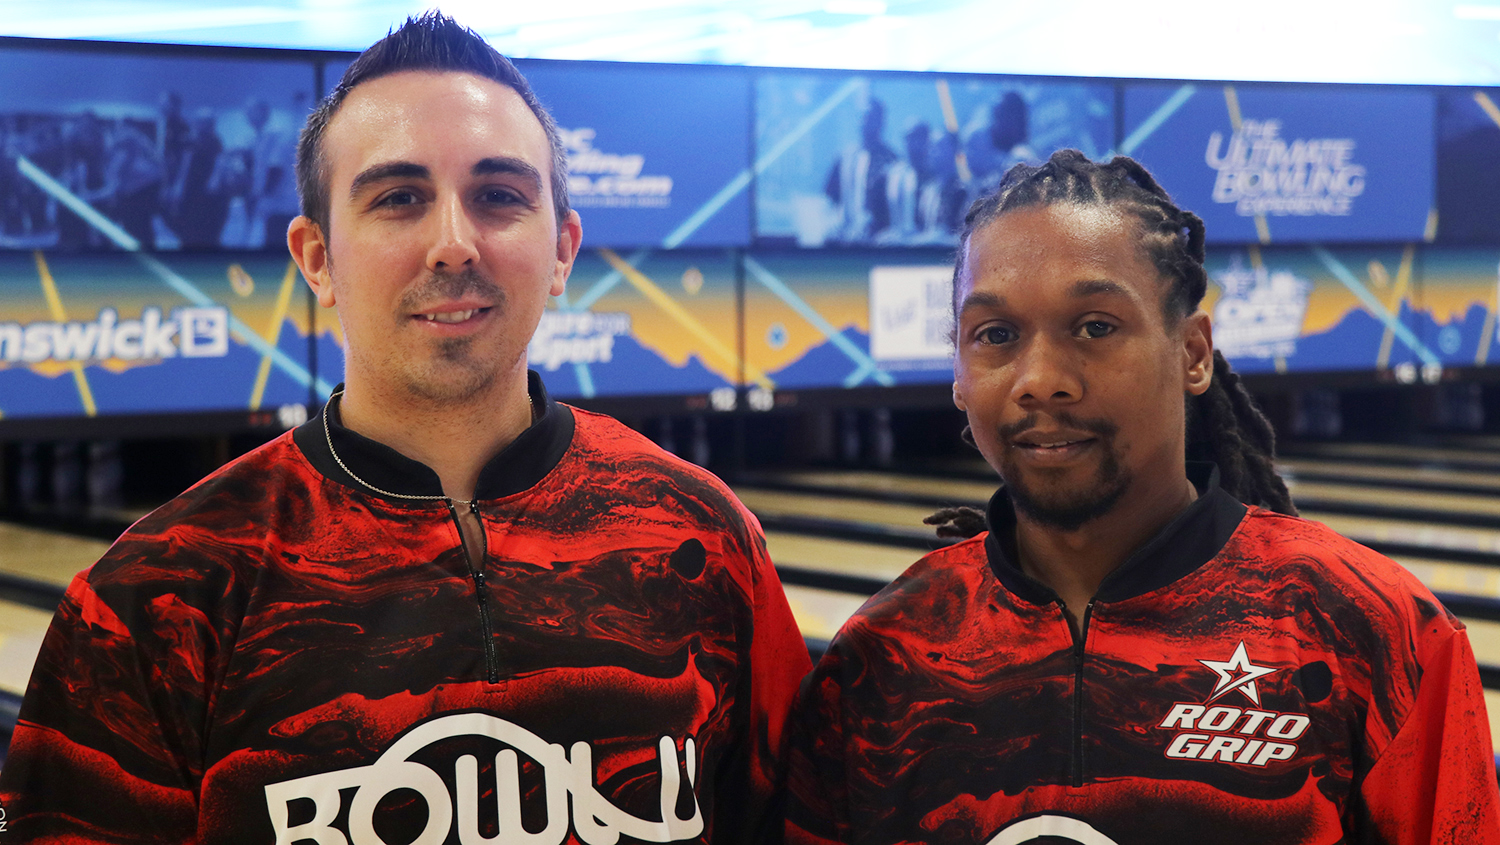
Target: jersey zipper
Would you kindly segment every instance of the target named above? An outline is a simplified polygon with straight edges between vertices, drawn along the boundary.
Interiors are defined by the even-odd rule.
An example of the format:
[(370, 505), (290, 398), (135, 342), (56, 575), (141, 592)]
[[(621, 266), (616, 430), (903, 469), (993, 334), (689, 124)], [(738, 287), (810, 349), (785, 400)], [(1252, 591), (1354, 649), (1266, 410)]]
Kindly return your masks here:
[(1075, 682), (1073, 694), (1073, 727), (1072, 770), (1071, 777), (1073, 788), (1082, 787), (1084, 778), (1084, 750), (1083, 711), (1084, 703), (1083, 688), (1086, 638), (1094, 601), (1090, 600), (1086, 608), (1079, 628), (1074, 634)]
[(460, 545), (469, 575), (475, 587), (485, 659), (486, 676), (489, 683), (496, 684), (499, 680), (498, 659), (495, 648), (486, 587), (486, 579), (483, 569), (483, 561), (488, 557), (487, 537), (482, 516), (476, 502), (469, 502), (469, 508), (481, 528), (479, 536), (481, 545), (477, 558), (480, 563), (478, 567), (470, 557), (465, 543), (462, 525), (454, 502), (448, 499), (448, 506), (460, 539)]

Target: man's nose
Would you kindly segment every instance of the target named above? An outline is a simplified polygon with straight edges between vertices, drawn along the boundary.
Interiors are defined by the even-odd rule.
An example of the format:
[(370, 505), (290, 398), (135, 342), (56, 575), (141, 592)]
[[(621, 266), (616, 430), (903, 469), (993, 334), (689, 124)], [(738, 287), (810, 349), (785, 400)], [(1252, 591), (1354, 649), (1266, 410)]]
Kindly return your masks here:
[(427, 267), (434, 272), (451, 272), (471, 265), (478, 260), (477, 243), (477, 231), (461, 197), (456, 194), (439, 199), (432, 220), (434, 230), (427, 260)]
[(1012, 364), (1017, 369), (1012, 389), (1012, 400), (1022, 405), (1075, 402), (1082, 398), (1083, 384), (1080, 355), (1066, 340), (1052, 339), (1043, 336), (1031, 338), (1025, 342), (1021, 351)]

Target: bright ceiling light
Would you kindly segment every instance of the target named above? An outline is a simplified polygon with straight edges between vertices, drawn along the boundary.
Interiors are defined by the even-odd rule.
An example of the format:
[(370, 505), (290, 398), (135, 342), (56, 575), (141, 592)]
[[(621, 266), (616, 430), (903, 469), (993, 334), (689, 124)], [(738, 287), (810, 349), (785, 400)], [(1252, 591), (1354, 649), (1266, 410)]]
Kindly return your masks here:
[(1466, 20), (1489, 20), (1500, 21), (1500, 5), (1463, 4), (1455, 6), (1453, 10), (1454, 17)]
[(832, 14), (878, 16), (886, 14), (888, 5), (882, 0), (828, 0), (823, 7), (823, 11)]
[(289, 23), (300, 21), (307, 16), (303, 11), (266, 6), (237, 6), (222, 8), (180, 9), (122, 14), (87, 16), (62, 16), (33, 20), (6, 27), (5, 34), (49, 38), (73, 38), (112, 37), (227, 27)]

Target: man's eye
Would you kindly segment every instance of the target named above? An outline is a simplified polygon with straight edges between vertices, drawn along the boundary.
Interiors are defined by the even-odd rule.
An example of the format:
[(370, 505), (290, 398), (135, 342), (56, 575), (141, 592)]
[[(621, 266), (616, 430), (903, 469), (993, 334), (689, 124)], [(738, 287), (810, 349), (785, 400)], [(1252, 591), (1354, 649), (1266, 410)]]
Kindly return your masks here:
[(1015, 331), (1003, 326), (989, 326), (981, 329), (978, 334), (978, 338), (981, 343), (992, 345), (998, 345), (1010, 342), (1015, 339)]
[(1094, 339), (1102, 338), (1113, 332), (1115, 328), (1112, 324), (1102, 321), (1087, 321), (1082, 325), (1079, 330), (1080, 335), (1087, 338)]
[(389, 192), (378, 200), (377, 205), (384, 206), (404, 206), (416, 204), (419, 200), (416, 194), (410, 191), (400, 190)]
[(494, 188), (483, 191), (480, 195), (480, 201), (487, 204), (498, 205), (525, 204), (525, 199), (509, 189)]

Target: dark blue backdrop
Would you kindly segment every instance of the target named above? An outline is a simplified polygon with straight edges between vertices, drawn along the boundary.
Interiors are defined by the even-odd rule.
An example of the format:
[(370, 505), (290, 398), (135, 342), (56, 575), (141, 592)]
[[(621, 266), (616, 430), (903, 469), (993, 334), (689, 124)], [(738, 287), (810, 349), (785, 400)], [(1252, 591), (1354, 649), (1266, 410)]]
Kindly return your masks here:
[[(1434, 100), (1429, 91), (1299, 89), (1288, 86), (1233, 86), (1190, 84), (1144, 84), (1124, 87), (1124, 151), (1139, 159), (1172, 194), (1175, 201), (1203, 217), (1211, 242), (1389, 241), (1422, 239), (1433, 204)], [(1287, 156), (1282, 159), (1261, 152), (1270, 149)], [(1257, 211), (1264, 220), (1264, 231), (1258, 231)], [(1298, 164), (1300, 151), (1310, 154)]]

